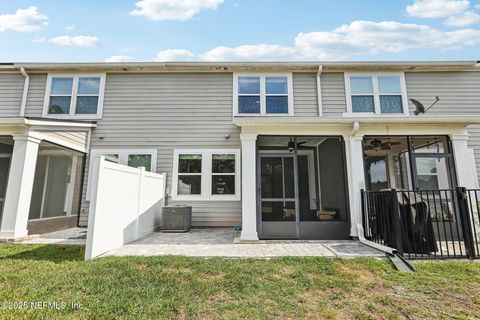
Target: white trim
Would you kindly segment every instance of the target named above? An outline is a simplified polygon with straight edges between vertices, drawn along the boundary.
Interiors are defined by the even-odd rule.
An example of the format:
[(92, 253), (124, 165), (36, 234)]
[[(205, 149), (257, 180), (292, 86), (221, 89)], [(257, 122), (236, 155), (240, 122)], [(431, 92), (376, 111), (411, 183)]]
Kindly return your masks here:
[(91, 201), (92, 187), (92, 183), (97, 184), (91, 180), (96, 179), (96, 178), (93, 174), (97, 168), (93, 168), (100, 162), (94, 160), (98, 160), (102, 156), (106, 154), (118, 154), (119, 157), (118, 162), (119, 164), (128, 165), (128, 156), (132, 154), (139, 155), (151, 155), (151, 169), (146, 168), (146, 171), (149, 171), (155, 173), (157, 168), (157, 149), (120, 149), (91, 149), (90, 153), (87, 186), (86, 191), (86, 195), (85, 197), (87, 201)]
[(75, 184), (76, 183), (77, 173), (78, 158), (77, 155), (72, 155), (71, 167), (70, 172), (70, 178), (67, 189), (67, 194), (65, 198), (65, 209), (66, 215), (71, 215), (72, 213)]
[[(237, 201), (241, 200), (240, 194), (241, 194), (240, 172), (241, 168), (240, 159), (240, 149), (174, 149), (172, 182), (172, 188), (171, 192), (172, 196), (172, 201)], [(212, 183), (212, 154), (235, 154), (235, 194), (231, 195), (213, 195), (211, 191)], [(198, 174), (187, 174), (190, 175), (201, 175), (201, 195), (178, 195), (178, 160), (180, 154), (197, 154), (202, 156), (202, 172)]]
[(43, 185), (42, 190), (42, 198), (40, 208), (39, 218), (36, 219), (43, 219), (44, 212), (44, 208), (45, 202), (46, 192), (48, 181), (49, 168), (50, 156), (46, 156), (45, 169)]
[[(87, 73), (71, 74), (53, 73), (49, 73), (47, 77), (47, 82), (45, 92), (43, 108), (42, 113), (42, 117), (46, 118), (63, 119), (93, 120), (102, 118), (103, 113), (104, 95), (105, 91), (106, 75), (105, 73), (97, 73), (93, 74)], [(78, 93), (77, 93), (79, 78), (83, 78), (85, 77), (96, 77), (100, 78), (98, 98), (97, 113), (95, 114), (76, 114), (76, 105)], [(69, 113), (67, 114), (49, 114), (48, 111), (52, 79), (57, 77), (68, 78), (73, 78), (72, 91), (71, 95), (64, 95), (71, 97)]]
[[(294, 116), (293, 83), (293, 76), (291, 71), (287, 73), (233, 73), (233, 113), (234, 117), (247, 117), (270, 116), (274, 117), (283, 116)], [(266, 113), (266, 98), (267, 96), (265, 86), (265, 77), (287, 77), (287, 83), (288, 109), (288, 113)], [(243, 114), (238, 112), (238, 77), (260, 77), (260, 94), (250, 94), (253, 96), (260, 96), (260, 113), (247, 113)], [(281, 96), (285, 96), (282, 93)]]
[[(357, 117), (386, 116), (390, 117), (401, 116), (409, 116), (407, 90), (406, 92), (405, 74), (402, 72), (356, 72), (350, 73), (346, 72), (344, 75), (344, 79), (347, 111), (342, 115), (345, 117)], [(389, 95), (379, 93), (378, 78), (382, 76), (396, 76), (400, 77), (400, 84), (402, 104), (403, 113), (381, 113), (380, 104), (380, 95)], [(356, 76), (371, 77), (372, 83), (374, 102), (374, 112), (353, 112), (352, 107), (352, 98), (350, 78)]]

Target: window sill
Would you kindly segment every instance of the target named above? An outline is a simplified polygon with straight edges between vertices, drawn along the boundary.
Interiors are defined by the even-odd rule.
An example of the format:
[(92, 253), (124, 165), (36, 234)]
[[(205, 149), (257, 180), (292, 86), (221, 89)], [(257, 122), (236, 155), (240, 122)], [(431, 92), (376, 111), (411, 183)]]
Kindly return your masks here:
[(374, 117), (378, 118), (387, 117), (404, 117), (409, 116), (409, 114), (401, 113), (387, 113), (379, 114), (367, 112), (368, 113), (359, 112), (353, 113), (349, 113), (347, 112), (342, 114), (343, 117), (356, 117), (360, 118), (365, 117)]
[(294, 116), (293, 114), (285, 113), (281, 113), (263, 114), (255, 114), (251, 113), (253, 114), (234, 114), (234, 117), (290, 117)]
[(241, 200), (240, 196), (234, 195), (229, 195), (221, 196), (217, 195), (204, 197), (205, 196), (195, 195), (190, 196), (186, 195), (172, 195), (172, 197), (171, 201), (239, 201)]
[(53, 114), (47, 114), (42, 116), (44, 117), (42, 118), (54, 119), (73, 120), (98, 120), (102, 119), (102, 115), (96, 114), (73, 115)]

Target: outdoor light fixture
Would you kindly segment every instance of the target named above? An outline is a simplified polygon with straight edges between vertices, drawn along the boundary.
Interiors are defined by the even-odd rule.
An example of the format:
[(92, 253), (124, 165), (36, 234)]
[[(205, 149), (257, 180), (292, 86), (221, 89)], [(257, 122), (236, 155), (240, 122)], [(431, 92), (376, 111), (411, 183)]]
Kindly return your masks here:
[(428, 110), (440, 100), (438, 96), (437, 95), (434, 99), (434, 101), (429, 107), (425, 109), (424, 105), (422, 103), (417, 100), (413, 99), (408, 99), (415, 105), (416, 109), (414, 112), (414, 115), (417, 116), (417, 115), (426, 113)]

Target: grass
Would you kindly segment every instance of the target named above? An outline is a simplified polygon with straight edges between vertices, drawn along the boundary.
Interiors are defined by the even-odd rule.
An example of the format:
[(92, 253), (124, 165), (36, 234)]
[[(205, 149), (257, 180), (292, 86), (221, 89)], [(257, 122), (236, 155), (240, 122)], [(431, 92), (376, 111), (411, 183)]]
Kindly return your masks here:
[[(209, 259), (180, 257), (110, 257), (83, 262), (83, 247), (0, 244), (0, 301), (33, 301), (67, 303), (67, 308), (37, 310), (30, 308), (19, 310), (0, 309), (0, 319), (148, 319), (181, 318), (222, 319), (241, 318), (256, 319), (279, 318), (369, 319), (428, 318), (450, 318), (465, 319), (480, 318), (480, 263), (466, 261), (432, 262), (415, 262), (418, 273), (408, 274), (396, 272), (386, 261), (373, 259), (283, 258), (264, 260)], [(81, 309), (69, 307), (71, 303), (81, 304)]]

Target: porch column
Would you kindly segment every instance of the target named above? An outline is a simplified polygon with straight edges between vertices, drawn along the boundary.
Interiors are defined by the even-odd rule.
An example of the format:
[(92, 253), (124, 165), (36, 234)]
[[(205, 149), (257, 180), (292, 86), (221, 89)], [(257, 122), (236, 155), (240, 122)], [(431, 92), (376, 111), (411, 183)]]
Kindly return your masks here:
[(27, 225), (31, 200), (39, 144), (41, 140), (27, 135), (13, 135), (14, 144), (10, 167), (2, 220), (0, 231), (0, 238), (19, 238), (27, 236)]
[(358, 237), (357, 226), (362, 224), (361, 189), (365, 189), (365, 185), (364, 164), (362, 143), (363, 139), (363, 134), (356, 134), (352, 136), (348, 135), (344, 135), (347, 168), (349, 197), (350, 221), (351, 225), (350, 230), (350, 237)]
[(470, 168), (471, 164), (470, 159), (471, 159), (468, 148), (468, 133), (461, 133), (459, 134), (451, 134), (450, 137), (453, 149), (453, 155), (455, 163), (458, 186), (469, 188), (475, 188), (475, 181), (473, 176), (471, 176), (472, 168)]
[(257, 205), (256, 200), (256, 193), (257, 189), (256, 182), (256, 146), (257, 134), (240, 134), (242, 153), (242, 160), (241, 158), (242, 167), (242, 230), (240, 238), (241, 241), (258, 241), (257, 224), (257, 214), (256, 209)]

